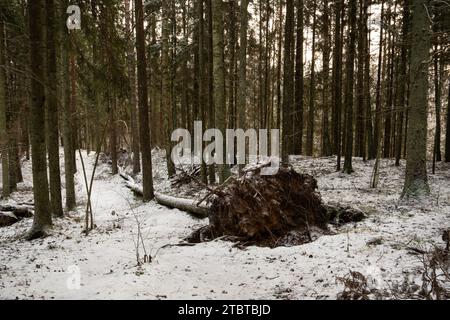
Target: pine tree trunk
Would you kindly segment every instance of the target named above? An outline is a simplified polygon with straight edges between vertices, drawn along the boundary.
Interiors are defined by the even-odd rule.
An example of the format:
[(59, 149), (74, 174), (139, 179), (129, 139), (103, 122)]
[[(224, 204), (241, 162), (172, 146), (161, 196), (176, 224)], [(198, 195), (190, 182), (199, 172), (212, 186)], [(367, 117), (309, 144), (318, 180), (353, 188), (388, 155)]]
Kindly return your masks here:
[[(2, 175), (2, 192), (1, 196), (5, 198), (9, 197), (10, 193), (9, 170), (9, 165), (8, 144), (9, 144), (7, 131), (6, 110), (7, 112), (6, 101), (6, 97), (5, 88), (6, 84), (5, 77), (5, 70), (1, 67), (0, 68), (0, 149), (1, 153)], [(5, 65), (5, 51), (4, 28), (4, 20), (0, 18), (0, 66)]]
[(282, 119), (283, 123), (282, 130), (282, 162), (285, 166), (289, 164), (289, 150), (291, 150), (292, 137), (291, 122), (291, 118), (293, 107), (293, 94), (290, 89), (291, 85), (294, 80), (292, 53), (291, 51), (293, 47), (294, 19), (294, 5), (293, 0), (287, 0), (286, 5), (285, 41), (284, 46), (284, 71), (283, 90), (282, 113)]
[(366, 117), (366, 139), (365, 146), (367, 149), (367, 159), (371, 160), (376, 157), (375, 152), (374, 146), (373, 123), (373, 119), (370, 87), (371, 85), (371, 54), (370, 50), (371, 40), (370, 33), (368, 25), (368, 14), (369, 0), (364, 0), (364, 32), (366, 38), (364, 43), (365, 47), (365, 62), (364, 66), (365, 70), (364, 81), (364, 105)]
[[(189, 106), (189, 79), (190, 75), (189, 71), (188, 66), (190, 55), (186, 54), (183, 59), (182, 66), (182, 84), (181, 111), (182, 115), (181, 120), (182, 124), (181, 127), (186, 128), (190, 128), (189, 113), (190, 113)], [(188, 16), (187, 18), (188, 11), (186, 6), (188, 1), (184, 0), (182, 3), (182, 28), (183, 40), (185, 45), (189, 45), (189, 34), (190, 34), (188, 26)]]
[(358, 63), (357, 80), (356, 97), (357, 101), (356, 114), (355, 143), (355, 155), (365, 159), (366, 153), (365, 149), (366, 133), (365, 125), (366, 111), (364, 103), (364, 70), (366, 51), (365, 53), (366, 48), (365, 41), (367, 41), (367, 36), (364, 31), (364, 26), (367, 22), (365, 19), (364, 9), (365, 1), (360, 1), (359, 10), (358, 37)]
[[(17, 116), (16, 107), (13, 102), (14, 96), (11, 73), (7, 68), (5, 72), (6, 76), (6, 108), (8, 143), (8, 157), (9, 169), (8, 167), (10, 190), (15, 192), (17, 189), (17, 183), (19, 182), (17, 178), (16, 174), (17, 146)], [(5, 51), (7, 51), (7, 46)], [(6, 27), (6, 31), (8, 31)]]
[(109, 111), (111, 119), (110, 124), (110, 148), (111, 161), (112, 175), (114, 175), (118, 174), (118, 166), (117, 143), (117, 130), (116, 107), (116, 99), (115, 95), (111, 96), (108, 96)]
[(414, 45), (411, 49), (411, 69), (409, 109), (407, 149), (407, 162), (405, 183), (402, 197), (419, 196), (429, 194), (430, 190), (428, 182), (426, 163), (427, 123), (428, 99), (428, 62), (430, 57), (431, 37), (430, 23), (427, 12), (423, 7), (429, 4), (429, 0), (412, 0), (413, 5), (411, 41)]
[[(155, 52), (148, 57), (149, 64), (148, 68), (150, 73), (148, 77), (149, 89), (149, 97), (148, 102), (151, 107), (150, 113), (152, 118), (158, 120), (149, 123), (150, 127), (151, 146), (164, 146), (164, 139), (166, 135), (164, 128), (164, 118), (162, 102), (162, 78), (160, 62), (160, 52)], [(156, 14), (151, 14), (149, 18), (149, 35), (150, 47), (158, 46), (158, 38), (157, 28), (158, 26)], [(137, 117), (139, 119), (139, 107)], [(141, 157), (142, 155), (142, 149), (141, 151)]]
[(70, 33), (69, 36), (70, 45), (69, 54), (69, 77), (70, 81), (68, 94), (69, 93), (68, 100), (69, 98), (69, 115), (71, 131), (71, 158), (73, 171), (74, 175), (77, 171), (76, 156), (76, 150), (79, 148), (78, 131), (77, 99), (77, 60), (75, 42), (76, 33)]
[(147, 84), (147, 67), (145, 50), (146, 50), (145, 42), (144, 23), (144, 14), (142, 0), (135, 0), (136, 41), (137, 57), (137, 62), (139, 109), (140, 148), (142, 153), (143, 197), (144, 202), (152, 200), (154, 196), (152, 173), (151, 142), (149, 123), (148, 89)]
[(31, 64), (30, 69), (33, 75), (31, 83), (31, 93), (32, 97), (31, 108), (31, 129), (32, 163), (33, 189), (35, 209), (33, 224), (31, 229), (27, 235), (29, 240), (45, 235), (46, 228), (52, 225), (51, 211), (49, 199), (49, 191), (48, 187), (45, 134), (45, 100), (45, 88), (43, 83), (45, 78), (44, 54), (45, 54), (43, 27), (44, 26), (45, 6), (44, 0), (29, 1), (28, 8), (30, 29), (30, 60)]
[[(269, 1), (267, 1), (265, 7), (266, 5), (265, 33), (265, 39), (264, 62), (264, 95), (265, 117), (265, 126), (262, 128), (270, 130), (273, 116), (273, 108), (271, 98), (271, 88), (270, 65), (271, 50), (270, 37), (270, 28), (271, 14), (272, 10), (271, 5)], [(293, 117), (293, 121), (295, 121), (295, 117)], [(294, 148), (294, 144), (291, 146)], [(293, 148), (293, 153), (295, 151)]]
[[(206, 96), (207, 100), (207, 109), (208, 115), (205, 120), (207, 120), (207, 128), (215, 128), (215, 117), (214, 82), (214, 77), (213, 72), (214, 68), (213, 57), (214, 56), (213, 49), (213, 21), (212, 4), (212, 0), (206, 0), (206, 5), (205, 9), (206, 21), (205, 33), (206, 39), (206, 47), (207, 55), (206, 70), (207, 88), (208, 92)], [(209, 183), (214, 185), (216, 182), (216, 171), (214, 165), (210, 165), (207, 167)]]
[(316, 41), (316, 12), (317, 6), (315, 1), (314, 3), (312, 33), (313, 31), (311, 49), (312, 51), (310, 79), (310, 89), (309, 104), (308, 119), (307, 128), (306, 151), (306, 156), (313, 156), (314, 146), (314, 125), (315, 121), (314, 117), (315, 111), (315, 63)]
[(14, 174), (15, 180), (16, 183), (20, 183), (23, 182), (23, 178), (22, 174), (20, 157), (19, 152), (19, 147), (18, 140), (17, 138), (19, 133), (18, 130), (18, 125), (17, 118), (15, 123), (16, 131), (16, 135), (13, 141), (13, 148), (11, 149), (12, 159), (11, 161), (10, 159), (10, 166), (11, 166), (10, 170), (14, 170)]
[(228, 121), (227, 128), (236, 129), (236, 108), (235, 104), (236, 70), (236, 13), (236, 0), (231, 0), (229, 4), (230, 6), (230, 13), (229, 48), (229, 58), (230, 62), (229, 69), (229, 84), (228, 107)]
[[(70, 211), (74, 209), (76, 205), (75, 183), (74, 178), (75, 169), (74, 167), (73, 146), (72, 121), (70, 103), (70, 85), (72, 76), (71, 67), (69, 61), (72, 54), (69, 48), (64, 47), (62, 51), (63, 52), (62, 57), (63, 70), (61, 82), (63, 85), (62, 91), (63, 91), (64, 106), (63, 111), (63, 133), (64, 155), (65, 180), (66, 198), (66, 210)], [(70, 42), (69, 38), (68, 42)]]
[(258, 111), (257, 115), (258, 119), (258, 127), (262, 129), (264, 126), (264, 117), (265, 119), (264, 112), (265, 107), (264, 100), (264, 88), (263, 73), (264, 75), (263, 66), (263, 14), (262, 16), (263, 8), (263, 1), (259, 1), (258, 6), (258, 64), (258, 68), (257, 66), (258, 74)]
[[(173, 130), (180, 127), (179, 121), (181, 117), (179, 117), (178, 102), (177, 104), (178, 97), (176, 85), (177, 71), (178, 67), (177, 54), (178, 49), (177, 28), (177, 14), (175, 0), (170, 2), (170, 20), (172, 23), (170, 24), (171, 30), (170, 56), (171, 66), (169, 69), (170, 73), (171, 101), (171, 113), (170, 124), (169, 141), (170, 149), (174, 146), (170, 138)], [(175, 174), (175, 165), (170, 157), (171, 166), (173, 166), (172, 173)]]
[(282, 109), (281, 111), (282, 105), (282, 93), (281, 89), (282, 71), (282, 58), (283, 36), (283, 27), (282, 29), (283, 21), (283, 0), (279, 0), (279, 11), (278, 13), (279, 17), (278, 21), (279, 25), (278, 41), (277, 56), (277, 76), (276, 89), (277, 99), (276, 112), (277, 116), (276, 125), (277, 128), (281, 128), (282, 122), (281, 124)]
[(354, 93), (354, 66), (356, 47), (356, 25), (357, 5), (356, 0), (350, 0), (348, 12), (349, 18), (350, 37), (347, 58), (347, 82), (345, 98), (346, 96), (346, 121), (347, 125), (346, 130), (346, 142), (345, 155), (344, 170), (347, 174), (351, 174), (353, 171), (352, 165), (353, 147), (353, 115)]
[(297, 120), (295, 125), (296, 129), (296, 138), (298, 141), (296, 147), (296, 152), (301, 155), (303, 152), (303, 142), (304, 120), (304, 59), (303, 55), (304, 47), (304, 1), (302, 0), (297, 0), (297, 10), (296, 49), (295, 84), (295, 106), (296, 120)]
[[(140, 172), (140, 159), (139, 136), (139, 130), (137, 118), (136, 79), (136, 74), (135, 65), (136, 67), (135, 51), (134, 47), (130, 41), (130, 46), (127, 53), (127, 61), (128, 73), (130, 84), (130, 96), (129, 100), (130, 108), (131, 136), (132, 142), (133, 166), (133, 174), (136, 174)], [(125, 0), (126, 14), (125, 19), (127, 32), (133, 33), (132, 24), (134, 19), (133, 18), (132, 10), (130, 7), (130, 0)]]
[(379, 50), (378, 61), (377, 81), (376, 90), (376, 105), (375, 116), (374, 133), (374, 137), (375, 147), (374, 145), (375, 155), (376, 159), (372, 178), (371, 187), (375, 189), (378, 185), (379, 175), (379, 169), (381, 154), (381, 135), (382, 123), (381, 118), (382, 98), (381, 94), (382, 84), (382, 73), (383, 49), (384, 17), (384, 0), (382, 0), (381, 16), (380, 25), (381, 23), (380, 32)]
[[(248, 0), (241, 0), (241, 8), (240, 15), (241, 23), (240, 36), (239, 58), (238, 81), (237, 104), (236, 108), (238, 115), (238, 127), (245, 130), (246, 126), (246, 118), (245, 120), (246, 112), (247, 86), (247, 41), (248, 19)], [(240, 165), (240, 169), (243, 170), (243, 165)]]
[(164, 113), (164, 121), (165, 135), (164, 144), (166, 151), (166, 159), (168, 174), (169, 178), (175, 175), (175, 166), (171, 159), (171, 144), (170, 139), (172, 131), (172, 99), (175, 99), (172, 96), (171, 77), (170, 72), (172, 63), (170, 56), (170, 47), (169, 38), (171, 33), (170, 4), (169, 0), (162, 3), (162, 36), (161, 40), (162, 44), (161, 57), (162, 81), (162, 107), (165, 108)]
[(334, 44), (335, 42), (333, 57), (333, 80), (332, 105), (333, 108), (332, 113), (332, 121), (333, 143), (334, 153), (337, 154), (337, 171), (341, 171), (341, 117), (342, 101), (341, 97), (342, 93), (342, 23), (343, 0), (337, 0), (335, 4), (335, 25)]
[[(197, 27), (198, 29), (197, 33), (198, 53), (197, 52), (198, 60), (198, 66), (196, 69), (196, 80), (198, 89), (196, 98), (198, 102), (198, 108), (196, 116), (196, 121), (201, 121), (205, 122), (206, 118), (206, 114), (205, 95), (205, 88), (208, 82), (206, 78), (207, 73), (205, 71), (205, 53), (204, 46), (205, 42), (204, 9), (204, 5), (203, 0), (199, 0), (197, 5), (198, 7), (198, 23)], [(205, 164), (203, 157), (201, 157), (201, 178), (204, 183), (208, 182), (206, 162)]]
[[(100, 123), (101, 103), (101, 97), (100, 90), (94, 90), (93, 104), (94, 110), (95, 108), (94, 115), (95, 123)], [(92, 131), (92, 144), (96, 150), (101, 143), (101, 128), (96, 125)], [(100, 61), (100, 57), (99, 50), (102, 46), (98, 43), (94, 41), (92, 44), (92, 56), (93, 64), (98, 64)], [(98, 10), (96, 0), (91, 1), (91, 6), (92, 18), (94, 21), (98, 21)], [(95, 70), (92, 70), (92, 76), (93, 85), (94, 89), (99, 87), (99, 80), (95, 76)], [(95, 36), (98, 37), (101, 32), (96, 31)]]
[[(213, 50), (213, 65), (214, 87), (215, 120), (216, 127), (224, 135), (226, 128), (226, 112), (225, 89), (225, 77), (224, 58), (223, 25), (223, 4), (222, 0), (212, 0), (212, 4)], [(228, 168), (224, 163), (218, 165), (218, 170), (219, 182), (222, 183), (227, 179), (230, 173)], [(225, 141), (224, 139), (223, 148), (224, 152), (222, 153), (225, 155)], [(221, 162), (225, 162), (225, 156), (224, 156)]]
[(388, 34), (389, 34), (386, 45), (387, 67), (386, 73), (387, 77), (386, 82), (386, 86), (385, 88), (387, 92), (386, 103), (386, 107), (383, 112), (385, 117), (384, 128), (383, 158), (389, 158), (391, 154), (391, 137), (392, 121), (393, 109), (392, 111), (393, 103), (393, 94), (394, 72), (394, 63), (395, 53), (394, 49), (395, 25), (395, 11), (396, 10), (392, 11), (392, 5), (390, 2), (389, 5), (387, 14), (387, 18), (390, 28)]
[(438, 49), (437, 45), (435, 49), (434, 66), (434, 76), (435, 98), (435, 106), (436, 126), (435, 130), (434, 153), (434, 160), (438, 162), (442, 161), (441, 146), (441, 87), (441, 63), (439, 57), (437, 53)]
[[(19, 112), (16, 111), (18, 108), (17, 104), (12, 101), (12, 98), (10, 98), (8, 103), (9, 115), (8, 119), (9, 129), (9, 158), (10, 190), (17, 190), (17, 184), (23, 181), (21, 173), (19, 152), (18, 137), (19, 131), (18, 124), (19, 126), (18, 118)], [(10, 96), (15, 95), (15, 93), (11, 91)]]
[(73, 172), (74, 175), (77, 171), (76, 158), (76, 151), (79, 147), (78, 134), (77, 95), (77, 59), (76, 54), (74, 34), (73, 33), (69, 35), (70, 46), (69, 53), (69, 77), (70, 81), (68, 94), (69, 92), (69, 105), (68, 103), (69, 108), (68, 113), (70, 121), (71, 133), (71, 157)]
[(449, 89), (447, 105), (447, 109), (446, 128), (446, 135), (445, 154), (445, 162), (450, 162), (450, 80), (449, 82)]
[(400, 109), (398, 115), (396, 128), (397, 132), (396, 137), (396, 148), (395, 152), (396, 160), (396, 166), (399, 166), (402, 154), (403, 139), (404, 125), (404, 116), (406, 108), (406, 98), (407, 76), (407, 56), (409, 45), (409, 14), (410, 10), (409, 5), (409, 0), (404, 0), (403, 8), (402, 29), (402, 38), (400, 58), (398, 85), (397, 92), (398, 90), (398, 108)]
[(323, 110), (322, 133), (322, 156), (332, 156), (332, 146), (331, 142), (329, 122), (330, 102), (330, 81), (329, 76), (330, 68), (329, 64), (330, 54), (331, 38), (330, 29), (329, 6), (328, 0), (324, 0), (323, 19), (323, 39), (324, 43), (323, 50)]
[(46, 21), (47, 61), (47, 119), (48, 141), (48, 150), (50, 193), (51, 206), (53, 215), (57, 217), (62, 217), (63, 213), (61, 191), (61, 187), (59, 155), (59, 129), (58, 106), (57, 66), (56, 53), (56, 37), (55, 10), (54, 0), (46, 0)]

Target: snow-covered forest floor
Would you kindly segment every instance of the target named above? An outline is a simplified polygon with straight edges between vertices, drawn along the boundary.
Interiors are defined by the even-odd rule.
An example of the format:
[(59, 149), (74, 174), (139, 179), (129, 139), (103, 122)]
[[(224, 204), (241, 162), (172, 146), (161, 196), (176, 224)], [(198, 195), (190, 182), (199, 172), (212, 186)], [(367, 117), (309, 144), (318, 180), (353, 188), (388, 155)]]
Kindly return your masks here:
[[(81, 170), (76, 174), (79, 206), (77, 211), (69, 213), (67, 218), (55, 220), (51, 236), (30, 243), (21, 238), (32, 224), (32, 219), (25, 219), (11, 226), (0, 229), (0, 299), (243, 299), (334, 299), (344, 287), (335, 278), (345, 276), (351, 270), (358, 271), (368, 277), (374, 287), (388, 288), (407, 279), (420, 285), (422, 261), (412, 248), (423, 249), (436, 245), (443, 246), (442, 231), (450, 226), (450, 164), (439, 164), (435, 175), (430, 175), (432, 197), (415, 203), (403, 203), (399, 199), (403, 183), (404, 163), (397, 169), (390, 160), (382, 160), (379, 188), (375, 190), (368, 188), (374, 162), (365, 163), (360, 159), (355, 159), (353, 175), (335, 173), (335, 158), (315, 159), (296, 157), (291, 160), (296, 170), (314, 175), (318, 179), (320, 192), (324, 201), (348, 204), (370, 214), (363, 222), (349, 224), (332, 230), (336, 234), (323, 236), (314, 242), (302, 246), (270, 248), (250, 247), (244, 249), (236, 248), (233, 243), (220, 240), (189, 246), (166, 246), (179, 243), (195, 229), (207, 223), (207, 219), (201, 220), (176, 209), (169, 209), (154, 203), (143, 204), (127, 189), (119, 176), (111, 176), (109, 165), (101, 164), (97, 171), (92, 202), (97, 228), (87, 236), (82, 233), (86, 192)], [(196, 196), (192, 190), (171, 190), (165, 175), (165, 161), (161, 152), (154, 151), (155, 190), (167, 193)], [(7, 203), (32, 202), (31, 162), (24, 162), (23, 167), (25, 181)], [(138, 226), (136, 218), (140, 221), (147, 253), (153, 257), (153, 262), (136, 267), (135, 243)], [(66, 285), (72, 275), (70, 266), (76, 266), (80, 269), (81, 286), (78, 290)], [(83, 153), (89, 176), (96, 156)], [(78, 168), (82, 168), (77, 154)]]

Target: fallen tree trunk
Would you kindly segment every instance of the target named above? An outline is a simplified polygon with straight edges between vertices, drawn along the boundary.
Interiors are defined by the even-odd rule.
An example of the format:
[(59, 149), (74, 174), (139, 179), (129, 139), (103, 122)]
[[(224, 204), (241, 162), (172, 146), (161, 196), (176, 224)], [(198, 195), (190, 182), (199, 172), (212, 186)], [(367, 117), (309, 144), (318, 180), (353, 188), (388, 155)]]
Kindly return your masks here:
[(18, 206), (10, 205), (0, 205), (0, 212), (10, 212), (12, 213), (19, 218), (29, 218), (33, 216), (34, 207), (29, 205), (16, 205)]
[(17, 217), (11, 212), (1, 212), (0, 210), (0, 227), (6, 227), (11, 225), (14, 224), (19, 221), (18, 217)]
[(9, 226), (25, 218), (29, 218), (33, 216), (33, 206), (21, 205), (17, 206), (11, 205), (0, 205), (0, 227), (4, 227)]
[(131, 190), (134, 194), (138, 196), (142, 196), (143, 194), (143, 192), (142, 187), (135, 183), (134, 179), (130, 176), (124, 173), (120, 173), (120, 175), (125, 181), (125, 186)]
[(179, 198), (158, 193), (155, 193), (155, 198), (158, 203), (165, 206), (178, 209), (184, 211), (190, 212), (191, 213), (205, 218), (209, 216), (208, 215), (209, 207), (202, 205), (198, 205), (198, 201), (184, 198)]
[[(167, 207), (174, 208), (191, 213), (197, 216), (204, 218), (208, 216), (209, 207), (205, 205), (198, 204), (198, 201), (194, 200), (170, 196), (159, 193), (155, 193), (155, 200), (160, 204)], [(133, 193), (139, 196), (143, 196), (143, 191), (141, 186), (136, 183), (132, 177), (124, 173), (120, 173), (120, 175), (126, 182), (126, 187), (130, 189)]]
[(360, 222), (366, 218), (366, 214), (360, 210), (352, 207), (337, 203), (329, 203), (324, 206), (327, 212), (327, 216), (330, 224), (333, 224), (339, 226), (349, 223), (354, 222)]

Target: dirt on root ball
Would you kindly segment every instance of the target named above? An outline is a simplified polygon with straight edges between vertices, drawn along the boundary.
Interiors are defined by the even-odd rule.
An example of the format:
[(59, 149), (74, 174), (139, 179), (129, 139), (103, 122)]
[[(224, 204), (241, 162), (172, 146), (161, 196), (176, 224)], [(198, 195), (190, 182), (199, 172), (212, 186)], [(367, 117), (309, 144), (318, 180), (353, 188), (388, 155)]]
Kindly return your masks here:
[(231, 180), (226, 186), (210, 198), (211, 206), (209, 216), (209, 225), (194, 232), (187, 240), (191, 242), (202, 242), (222, 237), (238, 241), (244, 244), (274, 247), (281, 246), (297, 245), (313, 241), (318, 233), (327, 233), (328, 213), (319, 195), (316, 191), (318, 186), (315, 178), (309, 175), (298, 173), (292, 169), (282, 168), (276, 175), (268, 176), (262, 176), (255, 172), (246, 173), (243, 177)]

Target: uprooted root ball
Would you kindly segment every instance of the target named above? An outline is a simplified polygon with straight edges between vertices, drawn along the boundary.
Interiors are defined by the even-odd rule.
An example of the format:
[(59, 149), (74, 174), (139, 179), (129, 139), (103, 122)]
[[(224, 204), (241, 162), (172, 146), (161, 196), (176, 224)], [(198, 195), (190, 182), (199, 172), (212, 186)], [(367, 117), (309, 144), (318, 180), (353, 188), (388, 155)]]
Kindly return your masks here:
[(317, 233), (326, 233), (328, 219), (327, 210), (323, 204), (317, 191), (317, 182), (312, 176), (298, 173), (291, 169), (281, 169), (276, 175), (268, 176), (262, 176), (255, 172), (249, 172), (241, 178), (232, 180), (221, 190), (210, 197), (211, 204), (209, 216), (209, 225), (196, 231), (187, 240), (191, 242), (199, 242), (211, 240), (220, 237), (226, 237), (247, 244), (254, 244), (273, 247), (283, 245), (296, 245), (312, 241)]

